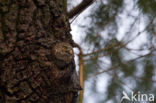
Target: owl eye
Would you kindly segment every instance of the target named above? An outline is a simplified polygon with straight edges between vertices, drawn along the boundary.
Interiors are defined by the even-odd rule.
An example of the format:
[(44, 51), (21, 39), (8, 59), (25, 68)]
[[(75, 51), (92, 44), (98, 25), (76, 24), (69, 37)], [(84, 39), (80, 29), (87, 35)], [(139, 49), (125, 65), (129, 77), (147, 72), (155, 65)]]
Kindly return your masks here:
[(63, 46), (64, 49), (68, 49), (68, 47), (67, 46)]

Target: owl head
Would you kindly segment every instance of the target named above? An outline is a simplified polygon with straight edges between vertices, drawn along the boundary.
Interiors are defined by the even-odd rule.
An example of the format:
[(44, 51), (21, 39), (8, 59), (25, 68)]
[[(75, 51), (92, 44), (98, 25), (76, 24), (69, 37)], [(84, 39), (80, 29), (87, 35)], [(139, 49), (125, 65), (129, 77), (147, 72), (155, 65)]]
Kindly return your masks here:
[(60, 43), (56, 43), (53, 47), (52, 50), (53, 57), (54, 55), (54, 61), (53, 59), (54, 62), (57, 66), (62, 68), (63, 67), (68, 64), (73, 60), (74, 56), (73, 47), (68, 43), (62, 42), (58, 42)]

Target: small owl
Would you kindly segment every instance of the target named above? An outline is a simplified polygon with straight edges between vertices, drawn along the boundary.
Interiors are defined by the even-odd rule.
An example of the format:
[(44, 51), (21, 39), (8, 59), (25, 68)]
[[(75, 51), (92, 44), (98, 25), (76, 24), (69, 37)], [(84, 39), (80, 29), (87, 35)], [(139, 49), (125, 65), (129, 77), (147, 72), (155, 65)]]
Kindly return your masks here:
[(62, 68), (68, 64), (73, 60), (74, 56), (73, 48), (72, 47), (69, 43), (61, 42), (60, 43), (56, 43), (53, 47), (52, 49), (52, 53), (54, 57), (54, 61), (53, 59), (54, 63), (58, 66), (56, 67)]

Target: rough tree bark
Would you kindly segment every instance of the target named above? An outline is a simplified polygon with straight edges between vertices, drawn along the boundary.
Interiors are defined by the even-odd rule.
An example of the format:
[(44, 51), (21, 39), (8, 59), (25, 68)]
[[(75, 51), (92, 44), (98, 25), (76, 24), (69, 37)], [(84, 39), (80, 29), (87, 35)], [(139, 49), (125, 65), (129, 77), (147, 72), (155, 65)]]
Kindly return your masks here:
[[(66, 0), (0, 0), (0, 103), (75, 103), (77, 95), (77, 93), (80, 88), (77, 78), (73, 56), (73, 52), (71, 49), (74, 45), (70, 32), (70, 23), (69, 25), (66, 9)], [(67, 57), (67, 56), (69, 56), (69, 61)], [(56, 49), (58, 45), (58, 50)], [(63, 57), (56, 57), (61, 56)], [(63, 63), (65, 64), (58, 64)]]

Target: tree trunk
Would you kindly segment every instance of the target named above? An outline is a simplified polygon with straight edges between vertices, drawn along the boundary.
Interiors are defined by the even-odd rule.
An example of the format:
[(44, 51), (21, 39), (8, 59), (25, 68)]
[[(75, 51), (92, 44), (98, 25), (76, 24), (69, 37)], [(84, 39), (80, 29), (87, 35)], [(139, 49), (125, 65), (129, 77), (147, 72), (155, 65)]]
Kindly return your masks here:
[(77, 92), (80, 88), (77, 77), (76, 73), (75, 68), (74, 58), (72, 49), (74, 45), (70, 32), (70, 26), (68, 20), (66, 9), (66, 0), (0, 0), (0, 103), (76, 103)]

